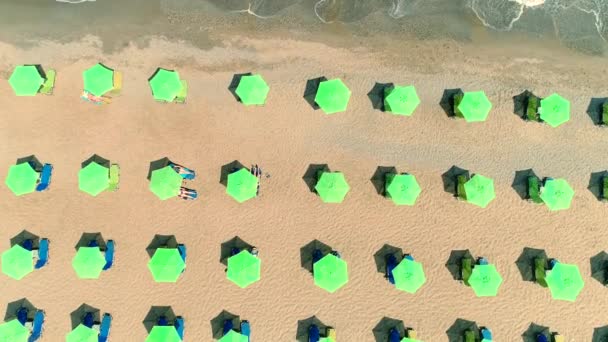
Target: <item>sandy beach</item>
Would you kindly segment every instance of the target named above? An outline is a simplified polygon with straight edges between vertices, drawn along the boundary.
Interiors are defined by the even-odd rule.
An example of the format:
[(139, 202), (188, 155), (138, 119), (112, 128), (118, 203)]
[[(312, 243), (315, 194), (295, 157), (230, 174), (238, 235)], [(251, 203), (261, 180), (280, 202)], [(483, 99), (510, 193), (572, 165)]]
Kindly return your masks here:
[[(520, 55), (525, 42), (515, 46), (509, 38), (493, 41), (482, 30), (473, 33), (484, 45), (448, 40), (396, 40), (390, 36), (348, 38), (335, 25), (324, 39), (296, 32), (257, 33), (253, 28), (246, 36), (207, 32), (215, 45), (205, 48), (152, 36), (146, 45), (131, 44), (109, 53), (94, 34), (67, 42), (43, 40), (25, 48), (0, 42), (0, 77), (5, 80), (15, 65), (35, 62), (58, 71), (54, 96), (15, 97), (6, 81), (0, 82), (1, 133), (0, 166), (3, 177), (17, 158), (32, 154), (55, 167), (51, 191), (16, 197), (4, 185), (0, 187), (2, 222), (0, 250), (9, 248), (9, 238), (24, 229), (52, 240), (50, 265), (18, 282), (1, 275), (0, 305), (25, 297), (48, 314), (42, 341), (63, 341), (70, 328), (69, 313), (85, 302), (113, 315), (112, 341), (144, 341), (146, 333), (142, 322), (151, 305), (169, 305), (186, 319), (185, 341), (212, 341), (210, 320), (225, 309), (251, 322), (253, 341), (295, 341), (297, 321), (314, 315), (336, 329), (339, 340), (373, 341), (372, 329), (383, 316), (401, 319), (425, 341), (447, 341), (445, 332), (458, 317), (492, 328), (496, 341), (519, 341), (530, 323), (545, 325), (565, 336), (568, 341), (590, 341), (594, 328), (608, 324), (600, 313), (608, 304), (607, 290), (590, 276), (589, 258), (607, 248), (606, 204), (598, 201), (587, 189), (590, 173), (608, 168), (607, 130), (596, 127), (585, 113), (590, 98), (605, 96), (606, 59), (584, 55), (548, 44), (528, 55)], [(575, 303), (553, 301), (548, 290), (522, 280), (514, 262), (525, 247), (542, 248), (561, 261), (578, 264), (587, 284)], [(466, 248), (496, 264), (505, 279), (497, 298), (476, 298), (472, 290), (452, 279), (444, 265), (451, 250)], [(533, 168), (540, 175), (566, 178), (577, 192), (571, 210), (556, 212), (522, 201), (511, 187), (515, 170)], [(299, 248), (316, 238), (340, 251), (349, 265), (350, 283), (332, 295), (314, 285), (311, 275), (300, 267)], [(373, 253), (386, 243), (401, 247), (424, 264), (428, 282), (413, 296), (396, 290), (375, 269)], [(149, 191), (146, 176), (150, 162), (165, 156), (198, 172), (192, 187), (200, 191), (198, 201), (159, 200)], [(173, 234), (190, 249), (186, 272), (176, 284), (154, 284), (146, 265), (148, 258), (145, 248), (155, 234)], [(572, 120), (558, 129), (526, 122), (514, 115), (511, 97), (529, 88), (541, 97), (557, 91), (572, 102)], [(71, 266), (75, 245), (83, 232), (100, 232), (117, 243), (115, 267), (95, 281), (78, 280)], [(219, 261), (221, 243), (237, 235), (258, 247), (262, 261), (262, 281), (242, 290), (225, 279), (224, 267)], [(497, 198), (485, 210), (459, 201), (442, 190), (441, 174), (454, 164), (495, 179)], [(398, 207), (376, 194), (369, 179), (380, 164), (416, 175), (423, 190), (415, 207)], [(317, 76), (340, 77), (353, 91), (348, 111), (329, 116), (312, 109), (302, 97), (306, 80)], [(78, 99), (82, 88), (81, 71), (100, 61), (124, 73), (124, 92), (109, 105), (96, 106)], [(495, 106), (486, 122), (473, 124), (447, 118), (438, 103), (444, 89), (484, 90)], [(373, 110), (366, 95), (376, 81), (415, 85), (422, 103), (412, 118), (399, 117)], [(235, 203), (219, 182), (221, 166), (236, 159), (247, 165), (257, 163), (271, 177), (262, 179), (260, 197), (242, 204)], [(120, 191), (93, 197), (79, 191), (77, 175), (81, 162), (96, 153), (121, 165)], [(322, 204), (301, 179), (309, 164), (327, 163), (332, 170), (344, 171), (352, 190), (341, 205)], [(146, 80), (158, 66), (178, 70), (190, 87), (187, 105), (154, 103)], [(226, 90), (234, 73), (250, 72), (262, 74), (271, 87), (265, 107), (244, 107)]]

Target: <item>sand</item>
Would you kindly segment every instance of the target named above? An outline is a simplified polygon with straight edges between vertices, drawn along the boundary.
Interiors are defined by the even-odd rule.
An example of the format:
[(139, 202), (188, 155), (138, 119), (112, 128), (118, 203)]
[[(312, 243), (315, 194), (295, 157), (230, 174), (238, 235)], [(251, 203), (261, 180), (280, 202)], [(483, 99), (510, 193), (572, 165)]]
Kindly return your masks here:
[[(315, 40), (288, 38), (262, 38), (253, 32), (249, 37), (213, 36), (220, 43), (207, 51), (155, 37), (147, 47), (130, 46), (112, 54), (103, 54), (98, 40), (91, 36), (67, 44), (44, 42), (27, 49), (0, 44), (0, 69), (5, 79), (15, 64), (36, 62), (58, 70), (57, 86), (52, 97), (16, 98), (6, 82), (1, 82), (0, 165), (3, 175), (16, 158), (32, 154), (56, 166), (50, 191), (15, 198), (5, 186), (0, 187), (2, 222), (0, 251), (9, 247), (9, 238), (25, 228), (52, 241), (50, 265), (18, 282), (2, 276), (1, 304), (25, 297), (48, 313), (43, 341), (61, 341), (70, 329), (69, 313), (85, 302), (113, 315), (112, 341), (144, 341), (146, 332), (141, 322), (151, 305), (170, 305), (186, 319), (185, 341), (212, 341), (210, 320), (225, 309), (251, 321), (253, 341), (294, 341), (297, 321), (315, 315), (336, 329), (340, 340), (373, 341), (372, 329), (383, 316), (401, 319), (425, 341), (445, 341), (445, 331), (459, 317), (491, 328), (497, 341), (517, 341), (531, 322), (549, 326), (571, 341), (590, 341), (594, 328), (608, 323), (599, 312), (608, 305), (606, 289), (590, 277), (589, 258), (606, 248), (605, 206), (586, 189), (590, 173), (606, 169), (606, 130), (595, 127), (585, 113), (590, 96), (604, 96), (605, 59), (576, 55), (561, 49), (536, 49), (533, 55), (523, 55), (504, 41), (482, 47), (447, 41), (405, 41), (390, 45), (391, 37)], [(522, 280), (514, 263), (524, 247), (544, 248), (550, 256), (579, 265), (587, 285), (575, 303), (553, 301), (548, 290)], [(567, 178), (577, 192), (571, 210), (555, 212), (522, 201), (510, 186), (515, 171), (532, 167), (541, 175)], [(496, 264), (505, 279), (497, 298), (476, 298), (472, 290), (453, 280), (444, 265), (451, 250), (466, 248)], [(350, 283), (332, 295), (314, 286), (311, 275), (299, 266), (299, 248), (316, 238), (339, 250), (349, 265)], [(415, 296), (397, 291), (375, 269), (373, 253), (386, 243), (402, 247), (424, 264), (428, 282)], [(146, 177), (149, 162), (166, 156), (199, 172), (192, 186), (200, 192), (200, 199), (189, 203), (178, 199), (161, 201), (149, 192)], [(525, 122), (512, 113), (512, 96), (527, 88), (544, 97), (555, 90), (572, 101), (572, 120), (558, 129)], [(173, 234), (190, 249), (187, 270), (177, 284), (154, 284), (147, 268), (146, 246), (155, 234)], [(99, 232), (117, 242), (115, 267), (96, 281), (77, 280), (70, 262), (82, 232)], [(263, 261), (262, 281), (242, 290), (225, 279), (224, 267), (219, 262), (220, 244), (236, 235), (257, 246)], [(497, 199), (484, 210), (459, 201), (443, 190), (440, 175), (454, 164), (495, 179)], [(393, 166), (416, 175), (423, 189), (416, 207), (397, 207), (376, 194), (369, 180), (378, 165)], [(124, 93), (108, 106), (96, 106), (79, 100), (82, 70), (100, 60), (124, 73)], [(306, 79), (323, 75), (342, 78), (353, 92), (348, 112), (327, 116), (311, 109), (302, 97)], [(448, 118), (438, 105), (443, 89), (485, 90), (495, 107), (486, 123), (470, 124)], [(422, 103), (412, 118), (395, 117), (372, 109), (366, 94), (376, 81), (416, 85)], [(257, 162), (271, 178), (263, 179), (261, 197), (242, 204), (234, 202), (219, 182), (220, 166), (236, 159), (247, 165)], [(81, 162), (94, 153), (121, 164), (121, 190), (94, 198), (78, 191), (77, 174)], [(344, 171), (352, 189), (342, 205), (324, 204), (308, 190), (301, 178), (310, 163), (328, 163), (331, 169)], [(152, 100), (146, 80), (156, 67), (176, 68), (191, 86), (187, 105), (158, 104)], [(227, 87), (234, 72), (260, 72), (272, 88), (265, 107), (246, 108), (235, 101)]]

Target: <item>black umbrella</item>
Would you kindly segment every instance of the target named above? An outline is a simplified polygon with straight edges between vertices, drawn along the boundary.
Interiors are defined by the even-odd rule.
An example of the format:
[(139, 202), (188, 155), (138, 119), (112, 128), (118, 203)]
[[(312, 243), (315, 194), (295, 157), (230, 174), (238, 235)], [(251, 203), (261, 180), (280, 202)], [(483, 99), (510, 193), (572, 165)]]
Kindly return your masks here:
[(315, 111), (320, 108), (315, 101), (315, 99), (320, 83), (327, 80), (327, 78), (322, 76), (312, 79), (307, 80), (303, 97), (310, 105)]
[(246, 73), (234, 74), (232, 79), (228, 87), (228, 89), (238, 102), (241, 102), (241, 98), (237, 95), (236, 90), (243, 76), (252, 76), (252, 72), (248, 72)]
[(445, 265), (454, 279), (457, 280), (462, 280), (461, 272), (462, 264), (462, 259), (467, 258), (473, 259), (472, 255), (468, 249), (464, 250), (455, 250), (451, 251), (450, 256), (448, 260)]
[(377, 109), (383, 112), (385, 111), (385, 106), (384, 102), (385, 98), (385, 92), (389, 89), (395, 88), (393, 83), (380, 83), (376, 82), (371, 90), (369, 91), (367, 95), (371, 102), (374, 109)]
[(331, 247), (315, 239), (300, 249), (301, 266), (305, 269), (312, 273), (313, 271), (313, 263), (312, 259), (313, 251), (317, 249), (321, 251), (322, 255), (326, 255), (332, 251)]
[(315, 316), (312, 316), (304, 320), (299, 320), (297, 323), (297, 327), (296, 340), (299, 342), (309, 342), (309, 330), (312, 325), (316, 325), (321, 333), (326, 330), (328, 326), (323, 323)]
[(5, 322), (18, 318), (18, 312), (24, 307), (27, 311), (27, 320), (31, 322), (34, 318), (37, 309), (30, 301), (25, 298), (24, 298), (8, 303), (6, 313), (4, 319)]
[(526, 200), (529, 198), (528, 191), (528, 177), (535, 177), (541, 180), (535, 173), (532, 169), (527, 169), (523, 170), (515, 171), (514, 181), (513, 179), (512, 188), (515, 190), (522, 200)]
[(238, 170), (246, 167), (238, 161), (236, 160), (222, 166), (220, 172), (220, 184), (227, 186), (227, 182), (228, 176), (229, 174)]
[(100, 317), (100, 310), (96, 308), (86, 304), (82, 304), (81, 306), (70, 314), (72, 329), (75, 329), (79, 325), (84, 322), (85, 316), (90, 313), (93, 315), (93, 321), (95, 324), (99, 324), (101, 320)]
[(147, 314), (144, 319), (143, 324), (148, 332), (149, 334), (154, 326), (158, 325), (159, 319), (164, 317), (168, 325), (174, 325), (176, 316), (171, 306), (152, 306)]
[(164, 235), (156, 234), (150, 243), (146, 248), (146, 250), (150, 257), (152, 257), (158, 248), (178, 248), (178, 243), (174, 235)]
[(96, 154), (92, 155), (92, 156), (81, 163), (81, 168), (83, 168), (90, 164), (90, 163), (95, 162), (98, 164), (107, 168), (110, 168), (110, 161), (107, 159), (103, 158)]
[(302, 178), (308, 187), (311, 192), (315, 192), (315, 188), (318, 178), (318, 172), (320, 171), (329, 172), (330, 170), (327, 164), (310, 164)]
[(479, 328), (475, 322), (462, 319), (457, 319), (453, 324), (446, 332), (449, 342), (460, 342), (464, 341), (465, 331), (471, 331), (475, 334), (476, 341), (480, 339), (480, 335)]
[(235, 237), (221, 244), (221, 248), (220, 261), (222, 264), (227, 265), (227, 261), (231, 254), (233, 248), (236, 248), (240, 250), (244, 250), (245, 249), (250, 251), (253, 247), (252, 245), (246, 242), (236, 235)]
[(536, 342), (537, 340), (537, 336), (540, 334), (544, 334), (548, 341), (551, 341), (551, 333), (548, 327), (538, 325), (534, 323), (531, 323), (527, 330), (522, 334), (523, 342)]
[(593, 98), (591, 99), (586, 112), (594, 124), (599, 125), (601, 124), (601, 119), (603, 110), (603, 106), (606, 101), (608, 101), (608, 97), (603, 97), (605, 98)]
[(592, 342), (607, 342), (608, 340), (608, 325), (596, 328), (594, 330), (592, 338)]
[(536, 282), (535, 271), (535, 258), (542, 258), (547, 259), (547, 253), (542, 249), (529, 248), (527, 247), (523, 249), (522, 253), (516, 261), (516, 264), (524, 281)]
[(599, 282), (603, 285), (608, 285), (608, 253), (602, 251), (590, 259), (592, 278), (596, 279)]
[(440, 100), (439, 104), (444, 111), (448, 117), (455, 117), (454, 104), (454, 98), (456, 95), (460, 95), (464, 94), (461, 88), (457, 88), (453, 89), (445, 89)]
[(96, 232), (98, 233), (82, 233), (81, 237), (75, 247), (76, 251), (77, 250), (81, 247), (89, 247), (91, 243), (91, 242), (95, 241), (100, 249), (101, 250), (105, 250), (106, 248), (106, 243), (101, 234), (102, 233)]
[(394, 255), (398, 263), (400, 263), (404, 256), (403, 251), (401, 248), (386, 244), (385, 243), (374, 255), (374, 259), (377, 267), (377, 271), (383, 274), (386, 272), (386, 259), (388, 255)]
[(399, 320), (387, 317), (383, 317), (375, 327), (374, 327), (372, 331), (376, 342), (387, 342), (389, 339), (389, 333), (391, 329), (397, 329), (397, 330), (402, 338), (406, 335), (406, 331), (405, 326), (402, 320)]
[(30, 163), (37, 172), (41, 172), (42, 170), (43, 164), (33, 155), (29, 155), (31, 156), (21, 157), (23, 158), (18, 158), (16, 162), (17, 165), (24, 163)]
[(214, 338), (219, 339), (223, 336), (223, 332), (224, 322), (227, 320), (232, 320), (232, 322), (234, 329), (239, 329), (240, 325), (240, 317), (229, 312), (224, 310), (217, 316), (211, 320), (212, 333)]
[(455, 165), (442, 174), (442, 180), (445, 191), (451, 194), (456, 197), (457, 195), (457, 176), (463, 175), (467, 178), (469, 178), (469, 171), (461, 168)]
[(605, 177), (608, 177), (608, 171), (601, 171), (597, 172), (591, 173), (589, 182), (588, 189), (598, 200), (602, 200), (603, 188), (603, 181)]
[(370, 180), (374, 186), (378, 194), (384, 196), (385, 194), (385, 190), (386, 178), (387, 174), (397, 174), (397, 168), (390, 166), (378, 166), (375, 172)]
[(533, 96), (538, 97), (528, 90), (524, 90), (523, 92), (513, 97), (514, 111), (513, 109), (514, 114), (525, 120), (527, 120), (526, 115), (528, 103), (529, 98)]
[(148, 172), (147, 179), (149, 180), (151, 179), (151, 175), (153, 171), (161, 169), (165, 167), (171, 163), (171, 161), (166, 157), (165, 157), (158, 160), (150, 162), (149, 170)]
[(36, 235), (26, 230), (24, 230), (10, 239), (10, 243), (11, 247), (15, 245), (19, 245), (23, 246), (23, 245), (26, 240), (30, 240), (32, 243), (32, 248), (36, 250), (39, 246), (39, 237)]

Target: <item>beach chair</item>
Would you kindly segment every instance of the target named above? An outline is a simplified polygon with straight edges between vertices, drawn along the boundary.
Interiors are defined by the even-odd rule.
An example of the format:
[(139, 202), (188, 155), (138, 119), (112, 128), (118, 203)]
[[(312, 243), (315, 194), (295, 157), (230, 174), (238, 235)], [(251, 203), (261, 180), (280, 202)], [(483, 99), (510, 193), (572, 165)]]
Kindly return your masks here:
[(106, 342), (108, 339), (110, 331), (112, 319), (112, 318), (111, 314), (105, 313), (102, 318), (100, 326), (100, 330), (98, 338), (98, 342)]
[(122, 89), (123, 81), (123, 76), (122, 72), (118, 71), (114, 71), (113, 74), (113, 88), (110, 92), (110, 94), (115, 96), (120, 94)]
[(40, 181), (37, 185), (35, 190), (39, 192), (43, 191), (48, 190), (51, 182), (51, 178), (53, 169), (53, 167), (51, 164), (45, 163), (42, 168), (42, 169), (40, 177)]
[(56, 74), (55, 70), (52, 69), (45, 72), (46, 76), (46, 79), (39, 91), (41, 94), (48, 95), (52, 95), (53, 93), (54, 86), (55, 84)]
[(175, 322), (175, 327), (179, 336), (181, 340), (183, 340), (184, 330), (185, 326), (183, 317), (179, 316), (177, 316)]
[(223, 328), (223, 335), (225, 335), (233, 329), (233, 323), (232, 319), (228, 319), (224, 321)]
[(564, 336), (559, 334), (560, 333), (554, 333), (552, 337), (553, 342), (565, 342), (565, 340)]
[(547, 287), (548, 286), (546, 282), (546, 276), (547, 260), (544, 258), (536, 258), (534, 261), (535, 271), (534, 273), (536, 282), (541, 286), (543, 287)]
[(109, 172), (109, 180), (108, 191), (116, 191), (119, 187), (120, 172), (120, 168), (118, 164), (113, 163), (110, 167)]
[(185, 200), (193, 200), (197, 199), (198, 195), (198, 192), (194, 189), (182, 188), (183, 191), (182, 191), (177, 195), (181, 198)]
[(391, 284), (395, 283), (394, 277), (392, 272), (393, 270), (397, 265), (397, 261), (396, 257), (392, 254), (390, 254), (386, 256), (386, 271), (385, 276)]
[(492, 334), (490, 330), (489, 329), (484, 327), (484, 328), (481, 329), (481, 336), (483, 340), (492, 341)]
[(337, 341), (336, 335), (336, 331), (335, 329), (331, 327), (327, 327), (326, 330), (326, 337), (327, 337), (334, 341)]
[(183, 244), (178, 244), (177, 248), (181, 257), (182, 257), (183, 261), (186, 262), (186, 258), (187, 254), (186, 246)]
[(601, 195), (601, 199), (604, 201), (608, 201), (608, 176), (604, 176), (602, 179)]
[(249, 342), (250, 340), (251, 330), (249, 322), (247, 320), (243, 320), (241, 323), (241, 334), (247, 337), (247, 341)]
[(527, 178), (528, 192), (528, 198), (531, 202), (536, 203), (541, 203), (543, 202), (540, 196), (540, 180), (537, 178), (539, 177), (531, 176)]
[(178, 94), (177, 94), (175, 99), (174, 100), (175, 103), (181, 104), (185, 104), (186, 102), (187, 95), (188, 91), (188, 85), (186, 81), (182, 80), (181, 79), (182, 88)]
[(45, 316), (44, 311), (40, 310), (38, 310), (35, 314), (32, 327), (32, 331), (31, 334), (28, 339), (28, 342), (34, 342), (41, 338), (44, 322)]
[(108, 240), (106, 244), (105, 259), (106, 263), (103, 268), (104, 271), (109, 269), (112, 267), (114, 259), (115, 244), (113, 240)]
[(308, 333), (309, 337), (308, 341), (311, 342), (319, 342), (320, 338), (320, 331), (317, 325), (313, 324), (309, 327), (309, 329)]
[(456, 194), (458, 198), (465, 200), (467, 200), (464, 186), (465, 184), (468, 180), (466, 176), (464, 175), (461, 175), (457, 176), (457, 185)]
[(39, 269), (43, 267), (47, 264), (49, 255), (49, 240), (45, 238), (44, 238), (40, 240), (39, 244), (38, 255), (38, 259), (35, 264), (35, 269)]
[(476, 342), (476, 339), (474, 331), (470, 330), (466, 330), (464, 333), (464, 342)]
[(401, 341), (401, 337), (399, 331), (395, 328), (391, 328), (389, 331), (389, 342), (399, 342)]
[(539, 98), (535, 96), (529, 96), (527, 105), (526, 109), (525, 118), (529, 121), (538, 121), (540, 120), (538, 111), (539, 105)]
[(454, 101), (453, 110), (456, 117), (464, 118), (461, 112), (458, 107), (462, 100), (464, 96), (463, 94), (457, 94), (455, 95), (454, 96)]
[(472, 259), (470, 258), (463, 258), (461, 261), (461, 273), (462, 279), (464, 283), (466, 286), (470, 286), (468, 281), (472, 273)]
[(602, 106), (600, 122), (600, 125), (608, 125), (608, 101), (605, 101)]

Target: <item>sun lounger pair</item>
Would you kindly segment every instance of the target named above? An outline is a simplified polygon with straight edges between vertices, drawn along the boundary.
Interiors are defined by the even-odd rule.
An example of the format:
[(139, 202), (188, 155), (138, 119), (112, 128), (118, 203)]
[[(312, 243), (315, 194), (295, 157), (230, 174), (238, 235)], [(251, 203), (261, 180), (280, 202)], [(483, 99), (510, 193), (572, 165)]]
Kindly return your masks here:
[(243, 320), (240, 327), (241, 329), (241, 334), (247, 337), (247, 341), (249, 342), (250, 340), (251, 330), (249, 322), (247, 320)]
[(525, 114), (525, 119), (529, 121), (540, 121), (539, 112), (539, 104), (540, 100), (538, 97), (534, 96), (529, 96)]
[(544, 258), (536, 258), (534, 261), (535, 279), (538, 284), (543, 287), (547, 287), (546, 278), (547, 260)]
[(181, 187), (180, 192), (178, 196), (183, 199), (186, 200), (193, 200), (197, 199), (198, 195), (198, 194), (196, 190), (183, 187)]
[(466, 200), (466, 195), (464, 186), (468, 179), (465, 175), (458, 175), (457, 178), (457, 184), (456, 193), (457, 197)]
[(320, 338), (320, 331), (317, 325), (313, 324), (309, 327), (309, 337), (308, 341), (311, 342), (319, 342)]
[(400, 342), (402, 338), (401, 337), (399, 331), (395, 328), (391, 328), (389, 331), (389, 342)]
[(461, 276), (463, 281), (466, 286), (469, 286), (469, 279), (472, 273), (472, 259), (470, 258), (463, 258), (461, 261)]
[(38, 260), (36, 262), (34, 266), (35, 269), (39, 269), (43, 267), (47, 264), (49, 255), (49, 240), (45, 238), (42, 238), (39, 243), (39, 247), (37, 252), (38, 256)]
[(549, 342), (549, 338), (543, 333), (541, 333), (536, 336), (536, 342)]
[(528, 198), (531, 202), (536, 203), (541, 203), (543, 202), (541, 198), (540, 197), (540, 180), (535, 176), (531, 176), (527, 178), (528, 194)]
[(45, 316), (44, 311), (40, 310), (38, 310), (35, 314), (34, 319), (32, 325), (32, 329), (31, 327), (32, 332), (28, 338), (28, 342), (34, 342), (41, 338), (44, 322)]
[(122, 72), (118, 71), (114, 71), (113, 74), (113, 88), (110, 92), (110, 94), (116, 96), (116, 95), (120, 95), (122, 89), (123, 81), (123, 76)]
[(111, 315), (107, 313), (106, 312), (103, 316), (100, 326), (100, 332), (98, 338), (98, 342), (106, 342), (108, 339), (110, 331), (112, 319)]
[(103, 268), (104, 271), (109, 269), (112, 267), (114, 259), (115, 244), (113, 240), (108, 240), (106, 244), (105, 259), (106, 263)]
[(394, 254), (388, 254), (386, 257), (386, 272), (385, 276), (391, 284), (395, 284), (395, 282), (394, 277), (392, 272), (393, 270), (397, 265), (397, 260)]
[(43, 191), (48, 190), (49, 186), (50, 186), (53, 167), (51, 164), (45, 163), (42, 168), (41, 174), (40, 176), (40, 180), (36, 187), (36, 191), (40, 192)]
[(119, 186), (120, 170), (120, 168), (118, 164), (113, 163), (110, 167), (109, 172), (109, 176), (108, 191), (114, 191), (118, 190)]
[(52, 95), (55, 83), (56, 75), (56, 71), (51, 69), (52, 70), (49, 70), (45, 71), (46, 77), (46, 79), (39, 91), (39, 93), (46, 95)]
[(184, 327), (184, 321), (183, 317), (179, 316), (177, 316), (175, 322), (175, 327), (179, 336), (182, 341), (183, 339), (185, 325)]

